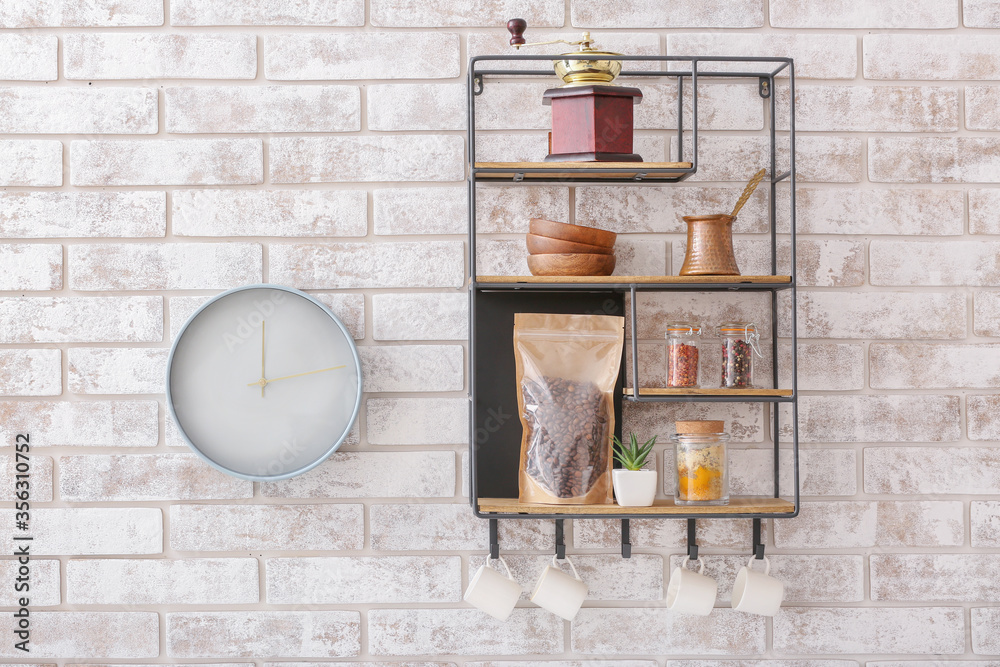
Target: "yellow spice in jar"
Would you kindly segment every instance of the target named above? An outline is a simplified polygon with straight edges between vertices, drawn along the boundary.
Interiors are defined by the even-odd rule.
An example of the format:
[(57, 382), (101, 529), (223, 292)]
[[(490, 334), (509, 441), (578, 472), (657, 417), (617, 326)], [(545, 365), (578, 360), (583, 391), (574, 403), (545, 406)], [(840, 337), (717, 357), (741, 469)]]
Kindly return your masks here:
[(717, 500), (723, 497), (722, 481), (723, 477), (722, 446), (718, 446), (695, 450), (690, 450), (678, 453), (678, 493), (680, 500), (689, 501), (702, 501)]

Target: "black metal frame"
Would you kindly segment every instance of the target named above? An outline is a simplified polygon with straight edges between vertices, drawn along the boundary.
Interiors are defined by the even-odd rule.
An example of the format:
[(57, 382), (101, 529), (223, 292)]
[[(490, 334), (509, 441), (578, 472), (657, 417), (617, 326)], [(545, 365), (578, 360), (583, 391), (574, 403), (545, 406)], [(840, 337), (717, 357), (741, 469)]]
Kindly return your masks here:
[[(496, 550), (496, 519), (556, 519), (558, 543), (564, 518), (614, 518), (622, 521), (622, 556), (631, 554), (628, 519), (649, 518), (687, 519), (693, 546), (694, 521), (705, 518), (754, 518), (754, 554), (763, 558), (763, 546), (760, 542), (760, 519), (793, 517), (800, 511), (798, 428), (795, 190), (795, 88), (794, 66), (792, 58), (699, 56), (601, 56), (601, 60), (672, 63), (690, 63), (690, 68), (682, 71), (660, 70), (624, 70), (620, 77), (676, 78), (678, 89), (678, 161), (683, 161), (685, 131), (691, 132), (691, 168), (641, 170), (641, 162), (625, 168), (599, 168), (602, 173), (623, 173), (623, 178), (586, 179), (592, 168), (564, 167), (558, 171), (569, 176), (530, 179), (529, 184), (556, 182), (571, 184), (666, 184), (683, 180), (698, 170), (698, 78), (757, 78), (759, 95), (769, 103), (769, 133), (770, 143), (769, 216), (772, 274), (777, 273), (776, 184), (789, 180), (790, 216), (790, 283), (741, 283), (736, 276), (731, 282), (707, 284), (581, 283), (479, 283), (476, 270), (476, 184), (521, 182), (525, 173), (546, 173), (552, 169), (520, 168), (512, 178), (497, 179), (496, 173), (511, 173), (511, 168), (476, 168), (475, 98), (483, 92), (487, 77), (553, 77), (552, 69), (476, 69), (479, 63), (494, 61), (550, 62), (559, 59), (588, 60), (586, 56), (510, 54), (472, 57), (468, 69), (469, 233), (468, 256), (470, 283), (470, 440), (470, 499), (475, 516), (491, 520), (491, 551)], [(794, 510), (787, 513), (739, 513), (585, 514), (507, 514), (480, 512), (478, 488), (476, 390), (479, 371), (475, 362), (477, 341), (477, 296), (489, 292), (539, 292), (626, 293), (630, 294), (631, 346), (633, 360), (638, 359), (636, 294), (646, 291), (749, 291), (770, 293), (773, 387), (779, 386), (777, 292), (784, 290), (791, 291), (791, 396), (773, 396), (639, 395), (623, 397), (636, 402), (739, 402), (772, 403), (772, 433), (774, 453), (774, 498), (780, 495), (780, 416), (777, 403), (791, 404)], [(786, 69), (789, 89), (789, 170), (776, 175), (777, 164), (775, 79)], [(770, 63), (777, 67), (771, 71), (699, 72), (699, 63)], [(683, 79), (692, 79), (692, 128), (685, 130), (683, 124)], [(674, 179), (647, 179), (650, 173), (683, 172)], [(639, 389), (637, 363), (633, 363), (632, 386)], [(566, 547), (557, 543), (557, 551)]]

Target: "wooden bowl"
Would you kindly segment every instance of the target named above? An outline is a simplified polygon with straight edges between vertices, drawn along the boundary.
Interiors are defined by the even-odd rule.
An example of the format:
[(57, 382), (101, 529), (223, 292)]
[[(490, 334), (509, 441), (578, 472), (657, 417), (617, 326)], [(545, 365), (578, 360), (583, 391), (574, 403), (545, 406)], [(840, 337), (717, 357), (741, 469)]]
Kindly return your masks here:
[(610, 248), (614, 246), (617, 234), (592, 227), (582, 226), (536, 218), (531, 218), (529, 226), (530, 233), (555, 239)]
[(609, 255), (613, 253), (613, 249), (609, 247), (572, 242), (528, 233), (526, 237), (526, 242), (529, 253), (533, 255), (542, 254), (576, 253)]
[(528, 255), (527, 260), (529, 268), (533, 276), (606, 276), (611, 275), (615, 267), (616, 260), (615, 255), (582, 253), (562, 253), (558, 254), (544, 254)]

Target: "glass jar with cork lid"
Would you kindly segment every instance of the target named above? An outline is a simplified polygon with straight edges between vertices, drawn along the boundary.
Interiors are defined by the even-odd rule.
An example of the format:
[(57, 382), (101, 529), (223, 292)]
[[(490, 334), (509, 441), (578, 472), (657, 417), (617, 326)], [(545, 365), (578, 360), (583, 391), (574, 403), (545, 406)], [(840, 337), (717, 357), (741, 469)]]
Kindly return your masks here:
[(713, 420), (675, 421), (676, 434), (672, 438), (674, 446), (675, 505), (727, 505), (729, 501), (727, 446), (730, 436), (724, 432), (724, 422)]
[(743, 322), (729, 322), (719, 326), (718, 332), (722, 345), (722, 360), (721, 387), (726, 388), (744, 389), (753, 387), (753, 356), (762, 357), (759, 346), (759, 335), (755, 324)]
[(668, 324), (666, 328), (667, 387), (675, 388), (679, 387), (693, 388), (698, 387), (699, 353), (699, 339), (702, 332), (701, 325), (697, 323), (680, 322)]

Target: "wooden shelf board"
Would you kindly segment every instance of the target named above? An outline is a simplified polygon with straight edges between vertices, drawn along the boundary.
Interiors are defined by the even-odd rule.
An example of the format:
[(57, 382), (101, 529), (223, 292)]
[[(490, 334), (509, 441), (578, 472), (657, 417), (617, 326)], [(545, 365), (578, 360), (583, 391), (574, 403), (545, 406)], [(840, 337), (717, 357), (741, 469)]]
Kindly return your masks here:
[[(724, 396), (792, 396), (794, 392), (790, 389), (738, 388), (640, 388), (639, 396), (695, 395)], [(629, 396), (633, 395), (633, 388), (624, 388), (624, 395)]]
[(616, 504), (592, 505), (553, 505), (534, 503), (521, 503), (515, 498), (479, 498), (478, 503), (480, 512), (507, 514), (564, 514), (568, 515), (609, 514), (627, 514), (631, 515), (646, 514), (654, 515), (675, 514), (782, 514), (794, 512), (794, 503), (785, 499), (759, 496), (750, 497), (731, 497), (728, 505), (675, 505), (673, 499), (657, 499), (651, 507), (623, 507)]
[(763, 284), (785, 284), (791, 282), (791, 277), (786, 275), (768, 276), (580, 276), (480, 276), (475, 277), (478, 283), (510, 284), (524, 283), (529, 284), (658, 284), (707, 284), (732, 283)]
[[(645, 173), (643, 180), (672, 179), (684, 176), (691, 172), (677, 170), (689, 170), (692, 166), (692, 162), (477, 162), (474, 169), (497, 169), (505, 171), (489, 172), (478, 172), (477, 178), (514, 178), (515, 174), (522, 174), (525, 179), (539, 178), (592, 179), (633, 179), (637, 173)], [(577, 169), (586, 169), (586, 172), (565, 172), (566, 168)], [(628, 171), (616, 172), (604, 171), (608, 169), (622, 169)], [(542, 170), (540, 171), (522, 171), (524, 170)]]

